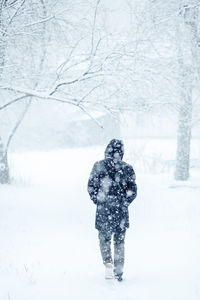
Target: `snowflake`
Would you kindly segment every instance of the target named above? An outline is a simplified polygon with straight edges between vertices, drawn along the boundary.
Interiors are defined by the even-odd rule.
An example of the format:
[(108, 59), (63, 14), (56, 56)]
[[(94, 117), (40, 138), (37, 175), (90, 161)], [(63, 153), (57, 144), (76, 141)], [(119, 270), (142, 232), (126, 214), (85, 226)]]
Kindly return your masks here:
[(5, 168), (5, 164), (1, 162), (0, 165), (0, 170), (3, 171), (4, 171), (6, 167)]

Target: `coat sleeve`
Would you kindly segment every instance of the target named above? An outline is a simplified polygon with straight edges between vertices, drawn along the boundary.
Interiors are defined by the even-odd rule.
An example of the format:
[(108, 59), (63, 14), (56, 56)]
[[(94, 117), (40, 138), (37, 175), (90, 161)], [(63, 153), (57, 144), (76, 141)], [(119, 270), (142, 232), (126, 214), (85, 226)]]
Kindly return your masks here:
[(137, 194), (137, 186), (135, 180), (136, 182), (136, 176), (134, 171), (132, 167), (130, 166), (129, 166), (127, 171), (127, 175), (126, 190), (126, 204), (127, 206), (136, 198)]
[(96, 163), (95, 163), (91, 172), (90, 175), (88, 182), (88, 187), (87, 189), (91, 199), (94, 203), (95, 204), (97, 204), (97, 197), (100, 185), (99, 170), (99, 166), (98, 162)]

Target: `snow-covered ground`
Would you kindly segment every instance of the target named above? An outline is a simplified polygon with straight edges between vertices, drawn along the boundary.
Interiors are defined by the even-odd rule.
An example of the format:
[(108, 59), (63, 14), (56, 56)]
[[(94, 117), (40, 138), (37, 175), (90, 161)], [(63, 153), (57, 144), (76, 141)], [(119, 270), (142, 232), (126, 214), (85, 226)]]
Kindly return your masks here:
[(10, 161), (13, 174), (16, 180), (12, 186), (0, 186), (0, 300), (67, 300), (93, 299), (126, 300), (179, 300), (200, 300), (200, 200), (200, 173), (192, 172), (190, 181), (183, 183), (178, 183), (172, 180), (172, 174), (148, 174), (137, 172), (138, 196), (130, 207), (130, 219), (131, 227), (127, 230), (126, 243), (126, 256), (123, 282), (105, 281), (104, 276), (104, 268), (101, 261), (97, 236), (97, 232), (94, 228), (95, 206), (90, 200), (87, 193), (87, 182), (90, 171), (94, 162), (103, 157), (103, 148), (87, 148), (83, 149), (74, 149), (44, 153), (28, 153), (12, 155)]

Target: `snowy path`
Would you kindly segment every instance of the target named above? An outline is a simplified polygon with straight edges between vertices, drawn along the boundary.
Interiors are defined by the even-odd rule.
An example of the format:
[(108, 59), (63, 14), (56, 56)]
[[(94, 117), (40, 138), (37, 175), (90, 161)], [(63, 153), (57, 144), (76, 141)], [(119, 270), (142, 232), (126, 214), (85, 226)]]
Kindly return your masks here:
[(0, 257), (0, 300), (43, 300), (64, 299), (77, 300), (81, 299), (138, 300), (166, 300), (195, 300), (200, 298), (200, 260), (199, 256), (200, 244), (200, 223), (199, 219), (200, 211), (200, 189), (198, 185), (175, 188), (169, 181), (169, 176), (159, 175), (144, 176), (138, 175), (139, 196), (130, 208), (130, 214), (131, 228), (127, 231), (126, 242), (126, 258), (124, 282), (104, 281), (104, 270), (101, 260), (98, 245), (97, 233), (94, 227), (94, 220), (95, 208), (89, 199), (86, 190), (86, 183), (90, 167), (82, 166), (76, 176), (67, 176), (67, 184), (47, 185), (28, 187), (15, 186), (11, 187), (1, 187), (0, 194), (0, 234), (1, 238)]

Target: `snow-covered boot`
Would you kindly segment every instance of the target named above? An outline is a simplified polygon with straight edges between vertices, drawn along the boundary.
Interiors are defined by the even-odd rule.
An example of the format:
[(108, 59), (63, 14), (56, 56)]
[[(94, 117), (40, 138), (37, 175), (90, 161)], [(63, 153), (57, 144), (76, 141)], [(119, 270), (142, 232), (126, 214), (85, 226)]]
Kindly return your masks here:
[(114, 279), (113, 266), (111, 263), (107, 263), (105, 266), (105, 279)]
[(116, 279), (120, 282), (123, 280), (122, 275), (123, 274), (115, 274), (115, 279)]

